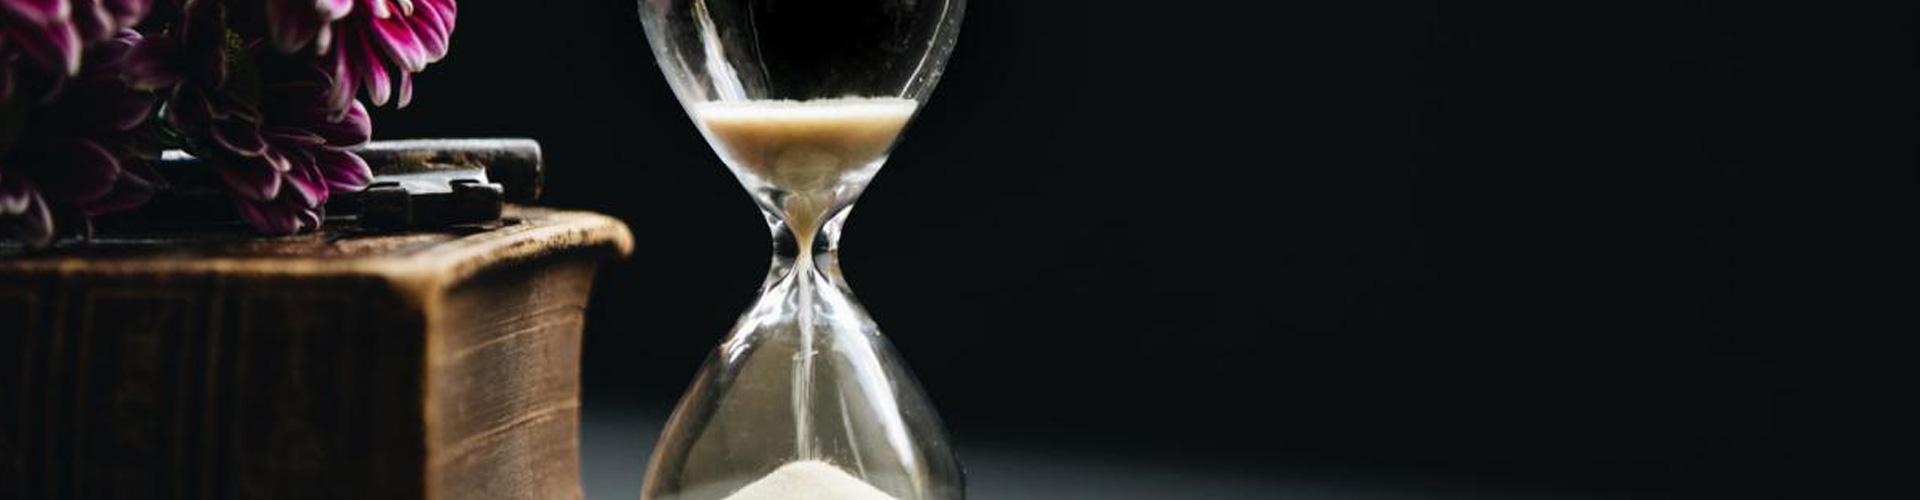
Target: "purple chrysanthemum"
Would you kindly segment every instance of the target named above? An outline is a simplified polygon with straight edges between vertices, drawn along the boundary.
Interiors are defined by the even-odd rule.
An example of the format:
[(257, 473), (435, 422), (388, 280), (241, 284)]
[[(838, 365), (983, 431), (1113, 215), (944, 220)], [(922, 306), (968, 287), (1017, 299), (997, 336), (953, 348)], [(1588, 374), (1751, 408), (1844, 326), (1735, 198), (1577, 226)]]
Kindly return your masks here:
[(323, 206), (333, 191), (360, 191), (373, 177), (367, 163), (348, 149), (370, 141), (371, 122), (364, 106), (352, 101), (344, 112), (335, 113), (327, 98), (334, 85), (317, 65), (306, 61), (279, 61), (261, 65), (258, 104), (232, 89), (184, 88), (172, 103), (172, 120), (178, 127), (204, 139), (202, 147), (230, 190), (241, 213), (254, 227), (267, 234), (294, 234), (318, 229), (324, 216)]
[(336, 108), (355, 98), (362, 86), (374, 106), (384, 106), (391, 100), (399, 107), (405, 107), (411, 102), (413, 93), (412, 74), (423, 71), (427, 66), (444, 58), (448, 50), (457, 15), (457, 3), (453, 0), (361, 0), (354, 14), (341, 21), (346, 30), (333, 53), (332, 76), (340, 84), (330, 97)]
[(330, 103), (341, 110), (364, 89), (375, 107), (394, 102), (400, 107), (408, 106), (412, 98), (412, 76), (446, 55), (458, 12), (455, 0), (269, 0), (266, 10), (269, 36), (277, 49), (290, 53), (310, 49), (329, 60), (329, 71), (338, 85), (330, 96)]
[(16, 65), (23, 62), (54, 78), (75, 75), (80, 71), (83, 51), (93, 44), (114, 38), (119, 31), (132, 27), (146, 16), (151, 0), (0, 0), (0, 100), (9, 99), (17, 82)]
[[(141, 22), (154, 0), (0, 0), (0, 162), (0, 198), (0, 230), (15, 228), (43, 241), (64, 205), (83, 215), (120, 209), (143, 201), (157, 179), (118, 142), (152, 113), (155, 92), (166, 102), (156, 138), (185, 139), (174, 144), (202, 157), (220, 175), (243, 216), (263, 233), (290, 234), (318, 228), (324, 205), (332, 191), (362, 189), (372, 179), (369, 167), (349, 149), (370, 140), (371, 121), (359, 97), (364, 92), (371, 104), (407, 106), (412, 96), (412, 75), (445, 57), (457, 12), (456, 0), (174, 0), (160, 4), (167, 12), (145, 41), (130, 33), (114, 41), (114, 61), (95, 72), (91, 46)], [(36, 105), (4, 100), (16, 87), (31, 89)], [(108, 87), (146, 99), (138, 106)], [(96, 107), (113, 116), (84, 115)], [(67, 118), (45, 118), (50, 113), (68, 113)], [(64, 140), (63, 132), (86, 140)]]
[(145, 161), (158, 152), (146, 150), (134, 131), (143, 124), (156, 104), (154, 95), (130, 88), (120, 76), (140, 34), (123, 30), (114, 38), (86, 51), (82, 72), (68, 79), (51, 100), (27, 110), (19, 101), (7, 106), (20, 122), (9, 147), (0, 146), (0, 230), (37, 244), (47, 243), (54, 235), (53, 219), (56, 211), (70, 211), (83, 223), (88, 217), (129, 209), (144, 203), (150, 197), (159, 178)]
[[(170, 123), (194, 142), (193, 152), (207, 160), (223, 180), (241, 215), (260, 232), (276, 235), (294, 234), (318, 229), (324, 217), (324, 204), (333, 192), (362, 190), (372, 178), (368, 164), (348, 149), (370, 141), (371, 122), (365, 107), (355, 100), (336, 108), (330, 98), (337, 85), (325, 69), (323, 59), (303, 54), (287, 55), (268, 49), (266, 40), (247, 37), (228, 29), (229, 10), (220, 2), (187, 2), (181, 20), (167, 36), (142, 46), (129, 78), (141, 87), (174, 89), (166, 110)], [(242, 10), (236, 16), (250, 19), (251, 12)]]

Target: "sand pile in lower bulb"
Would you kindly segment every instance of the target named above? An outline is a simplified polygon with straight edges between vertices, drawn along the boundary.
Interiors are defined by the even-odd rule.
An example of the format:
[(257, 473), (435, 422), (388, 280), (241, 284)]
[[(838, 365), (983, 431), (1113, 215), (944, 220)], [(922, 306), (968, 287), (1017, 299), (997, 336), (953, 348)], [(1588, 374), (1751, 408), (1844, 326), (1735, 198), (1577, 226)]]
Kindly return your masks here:
[(832, 465), (821, 461), (800, 461), (788, 464), (732, 494), (725, 500), (898, 500), (892, 496)]

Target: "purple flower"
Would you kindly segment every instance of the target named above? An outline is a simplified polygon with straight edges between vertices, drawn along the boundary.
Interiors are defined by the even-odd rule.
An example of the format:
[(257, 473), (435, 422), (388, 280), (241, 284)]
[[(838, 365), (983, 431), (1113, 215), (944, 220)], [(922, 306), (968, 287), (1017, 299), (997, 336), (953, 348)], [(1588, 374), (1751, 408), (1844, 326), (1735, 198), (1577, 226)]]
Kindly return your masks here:
[[(363, 189), (372, 177), (367, 164), (349, 149), (370, 140), (371, 120), (359, 98), (363, 89), (372, 105), (406, 106), (412, 98), (412, 75), (445, 57), (457, 12), (456, 0), (175, 0), (161, 3), (166, 23), (146, 39), (126, 31), (145, 17), (154, 0), (0, 0), (0, 230), (12, 229), (44, 242), (67, 208), (82, 216), (129, 208), (145, 201), (158, 181), (133, 147), (134, 131), (154, 110), (154, 92), (166, 100), (163, 115), (173, 131), (152, 136), (174, 138), (219, 174), (241, 214), (262, 233), (289, 234), (317, 229), (324, 218), (323, 207), (333, 191)], [(46, 96), (35, 105), (6, 100), (21, 82), (31, 82), (32, 96)], [(101, 44), (99, 61), (88, 46)]]
[(266, 47), (273, 42), (241, 34), (254, 30), (228, 28), (234, 20), (258, 19), (257, 12), (236, 7), (232, 12), (221, 2), (188, 2), (180, 20), (165, 37), (156, 37), (140, 47), (127, 77), (138, 87), (173, 89), (167, 106), (169, 123), (188, 137), (196, 154), (218, 173), (241, 215), (260, 232), (277, 236), (318, 230), (324, 218), (324, 205), (333, 192), (362, 190), (373, 178), (365, 161), (349, 150), (370, 140), (372, 124), (365, 107), (355, 100), (336, 108), (330, 97), (337, 85), (325, 68), (324, 60), (309, 54), (284, 54)]
[(144, 204), (160, 181), (145, 160), (158, 154), (147, 148), (134, 131), (143, 125), (156, 103), (154, 95), (131, 88), (120, 77), (130, 53), (142, 37), (131, 31), (120, 31), (118, 36), (85, 52), (83, 71), (71, 78), (48, 101), (30, 108), (23, 102), (0, 106), (0, 114), (13, 113), (22, 124), (8, 146), (0, 146), (0, 230), (40, 245), (49, 242), (54, 235), (54, 212), (70, 212), (83, 222), (89, 217), (128, 209)]
[(445, 57), (455, 25), (457, 6), (455, 0), (358, 0), (354, 13), (335, 24), (342, 30), (333, 50), (330, 71), (337, 85), (329, 100), (339, 110), (364, 88), (374, 106), (384, 106), (391, 100), (399, 107), (406, 107), (412, 99), (412, 75)]
[(55, 78), (76, 75), (81, 70), (82, 54), (89, 45), (115, 38), (117, 33), (138, 23), (147, 14), (151, 0), (0, 0), (0, 100), (10, 99), (17, 83), (16, 64), (24, 63), (44, 74)]
[(445, 57), (455, 24), (457, 6), (455, 0), (269, 0), (266, 6), (267, 30), (275, 48), (283, 52), (293, 53), (310, 48), (330, 61), (329, 70), (338, 86), (330, 96), (330, 103), (342, 110), (364, 88), (373, 105), (380, 106), (392, 101), (402, 108), (410, 103), (412, 96), (412, 75)]
[[(350, 149), (370, 141), (371, 121), (364, 106), (355, 100), (343, 111), (335, 112), (327, 98), (334, 85), (325, 72), (312, 60), (280, 58), (254, 50), (259, 57), (258, 89), (185, 86), (171, 103), (173, 124), (200, 139), (201, 152), (217, 170), (234, 197), (238, 210), (257, 230), (274, 235), (294, 234), (318, 229), (324, 216), (323, 206), (333, 191), (360, 191), (372, 180), (371, 168)], [(256, 102), (247, 92), (258, 91)]]
[(460, 10), (453, 0), (361, 0), (361, 8), (342, 21), (348, 30), (341, 45), (334, 49), (334, 86), (330, 98), (336, 107), (351, 99), (365, 86), (374, 106), (385, 106), (391, 97), (397, 108), (406, 108), (413, 99), (413, 74), (424, 70), (428, 64), (438, 62), (447, 56), (447, 46), (453, 36), (453, 20)]

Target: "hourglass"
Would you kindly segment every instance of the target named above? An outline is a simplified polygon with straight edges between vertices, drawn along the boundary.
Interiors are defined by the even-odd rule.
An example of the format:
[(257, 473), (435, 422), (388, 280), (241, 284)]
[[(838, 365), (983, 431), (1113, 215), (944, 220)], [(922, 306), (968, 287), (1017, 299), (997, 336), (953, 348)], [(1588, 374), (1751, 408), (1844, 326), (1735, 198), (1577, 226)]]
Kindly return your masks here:
[(698, 374), (671, 417), (657, 445), (642, 494), (644, 500), (924, 500), (964, 499), (963, 476), (943, 427), (931, 403), (863, 308), (855, 301), (839, 271), (836, 253), (843, 220), (937, 82), (957, 36), (965, 0), (641, 0), (642, 20), (658, 63), (692, 120), (762, 210), (773, 233), (775, 255), (761, 294)]

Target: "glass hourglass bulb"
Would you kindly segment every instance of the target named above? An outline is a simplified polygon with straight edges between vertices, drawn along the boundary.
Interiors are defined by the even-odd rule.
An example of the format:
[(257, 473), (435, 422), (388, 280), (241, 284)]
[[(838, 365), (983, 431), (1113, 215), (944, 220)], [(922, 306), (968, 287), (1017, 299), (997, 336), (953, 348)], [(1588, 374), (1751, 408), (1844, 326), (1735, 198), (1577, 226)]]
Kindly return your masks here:
[(935, 409), (841, 278), (836, 257), (840, 229), (853, 203), (877, 172), (938, 79), (955, 42), (964, 0), (641, 0), (641, 16), (657, 61), (690, 117), (764, 213), (774, 235), (775, 256), (760, 295), (697, 375), (664, 429), (647, 473), (642, 500), (944, 500), (965, 498), (962, 472)]

